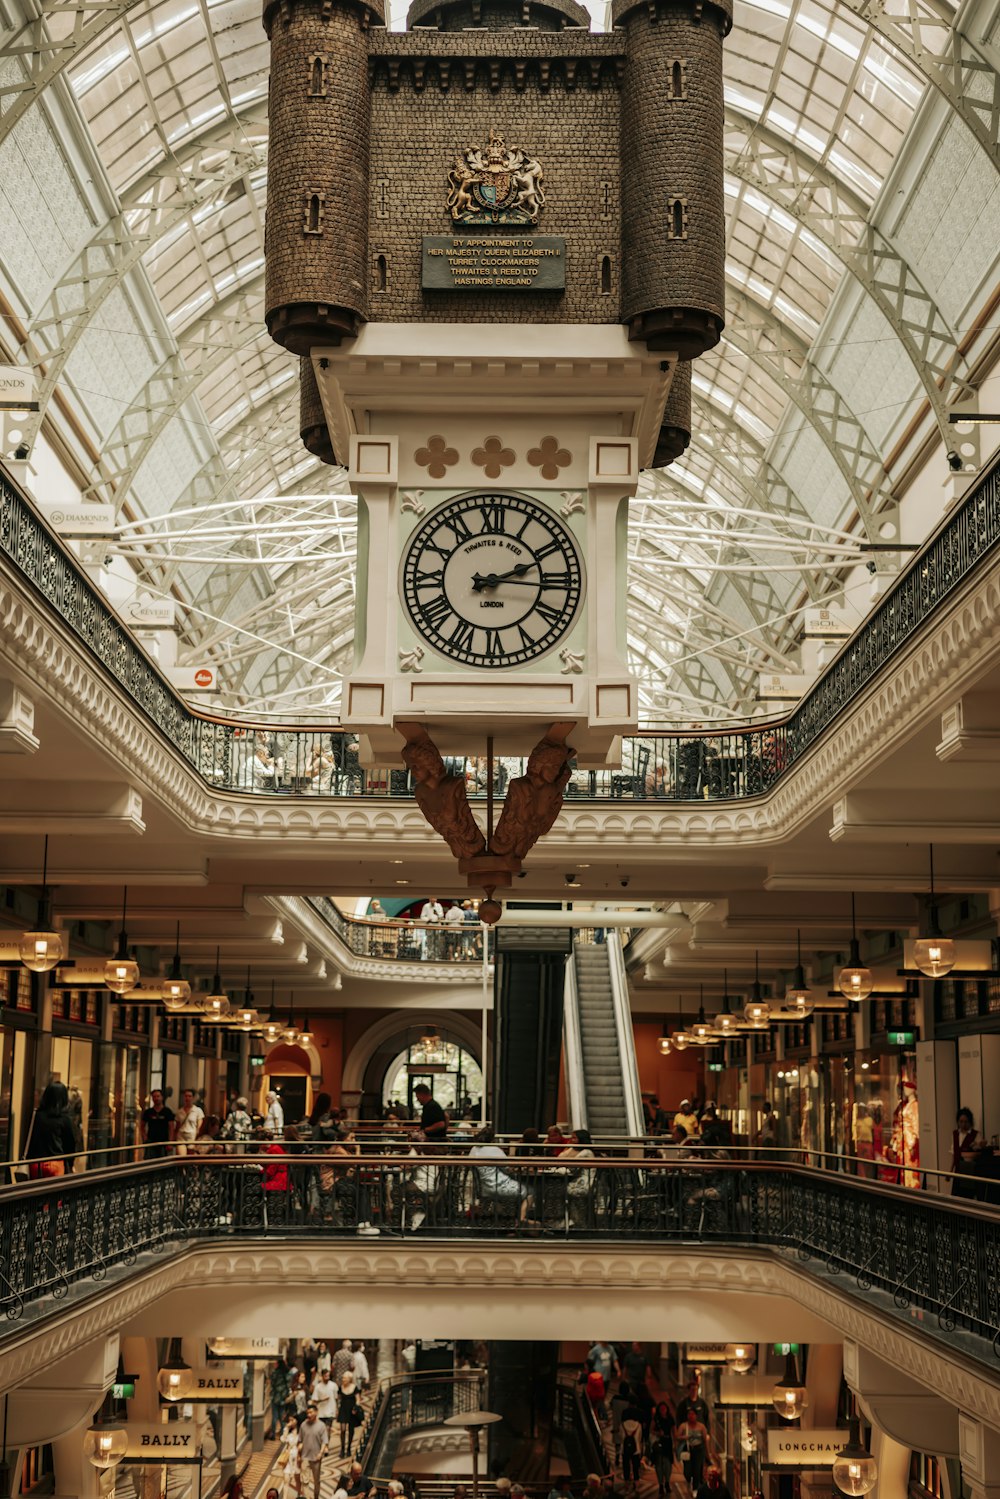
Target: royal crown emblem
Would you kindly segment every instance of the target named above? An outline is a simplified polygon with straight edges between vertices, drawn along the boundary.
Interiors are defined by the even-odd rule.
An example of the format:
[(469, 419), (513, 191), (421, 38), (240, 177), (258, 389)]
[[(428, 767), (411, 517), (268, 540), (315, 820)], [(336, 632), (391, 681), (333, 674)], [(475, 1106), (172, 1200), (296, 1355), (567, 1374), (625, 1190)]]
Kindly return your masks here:
[(488, 144), (482, 148), (472, 147), (456, 157), (449, 175), (448, 209), (454, 223), (481, 224), (536, 224), (545, 201), (542, 166), (529, 152), (518, 146), (507, 147), (503, 136), (491, 130)]

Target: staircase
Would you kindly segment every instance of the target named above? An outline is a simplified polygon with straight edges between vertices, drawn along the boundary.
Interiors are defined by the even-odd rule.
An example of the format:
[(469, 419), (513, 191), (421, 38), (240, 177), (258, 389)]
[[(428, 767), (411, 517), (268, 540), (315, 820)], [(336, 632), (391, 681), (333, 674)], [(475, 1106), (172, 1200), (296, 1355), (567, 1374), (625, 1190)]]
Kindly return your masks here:
[(575, 966), (580, 1035), (587, 1120), (587, 1126), (593, 1135), (628, 1133), (622, 1061), (616, 1026), (608, 944), (578, 943), (574, 944), (572, 960)]

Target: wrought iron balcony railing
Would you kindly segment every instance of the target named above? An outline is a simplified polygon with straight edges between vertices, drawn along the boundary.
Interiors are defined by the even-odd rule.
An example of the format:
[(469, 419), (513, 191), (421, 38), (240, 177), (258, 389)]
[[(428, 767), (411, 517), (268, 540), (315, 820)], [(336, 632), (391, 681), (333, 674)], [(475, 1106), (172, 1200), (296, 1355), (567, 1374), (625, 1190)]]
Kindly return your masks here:
[(403, 962), (437, 962), (481, 965), (485, 941), (487, 958), (491, 961), (493, 952), (492, 932), (482, 927), (477, 918), (472, 922), (434, 924), (395, 918), (347, 917), (328, 896), (306, 897), (307, 903), (353, 954), (362, 958)]
[(919, 1308), (924, 1334), (949, 1336), (959, 1331), (987, 1341), (1000, 1357), (1000, 1281), (990, 1271), (1000, 1258), (1000, 1212), (992, 1206), (785, 1163), (705, 1156), (673, 1161), (621, 1154), (616, 1158), (499, 1158), (448, 1155), (405, 1145), (394, 1155), (381, 1144), (369, 1154), (294, 1154), (194, 1155), (8, 1187), (0, 1191), (0, 1312), (13, 1322), (32, 1304), (41, 1311), (76, 1287), (78, 1302), (87, 1281), (104, 1282), (112, 1269), (190, 1242), (274, 1239), (336, 1241), (359, 1233), (388, 1242), (493, 1238), (539, 1244), (598, 1242), (727, 1246), (781, 1253), (853, 1294), (877, 1298), (883, 1310)]
[[(1000, 534), (1000, 463), (987, 470), (902, 572), (884, 598), (788, 717), (750, 726), (714, 727), (688, 732), (647, 731), (625, 742), (623, 768), (618, 771), (576, 771), (566, 795), (600, 800), (628, 798), (676, 802), (706, 799), (739, 800), (767, 793), (961, 584), (996, 552)], [(73, 557), (7, 476), (0, 471), (0, 553), (65, 624), (185, 760), (215, 789), (257, 795), (344, 797), (411, 795), (407, 772), (365, 770), (359, 765), (356, 738), (335, 725), (293, 727), (216, 717), (193, 710), (177, 695)], [(466, 775), (471, 796), (485, 796), (487, 772), (485, 758), (454, 761), (453, 769)], [(496, 767), (495, 791), (502, 796), (509, 779), (523, 770), (522, 761), (504, 759)]]

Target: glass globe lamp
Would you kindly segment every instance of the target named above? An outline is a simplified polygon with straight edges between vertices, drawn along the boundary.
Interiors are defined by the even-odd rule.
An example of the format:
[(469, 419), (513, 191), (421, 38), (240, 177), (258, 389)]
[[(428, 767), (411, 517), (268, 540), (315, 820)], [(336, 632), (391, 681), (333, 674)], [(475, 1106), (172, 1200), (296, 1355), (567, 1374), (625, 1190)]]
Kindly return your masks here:
[(673, 1048), (678, 1051), (684, 1051), (690, 1043), (690, 1038), (685, 1030), (677, 1030), (671, 1038), (671, 1043)]
[(809, 988), (800, 989), (795, 987), (788, 991), (785, 998), (785, 1008), (797, 1019), (807, 1019), (813, 1012), (815, 1006)]
[(756, 1346), (748, 1343), (730, 1343), (726, 1345), (725, 1352), (726, 1363), (733, 1372), (739, 1374), (749, 1373), (756, 1361)]
[(204, 1016), (206, 1021), (218, 1022), (226, 1019), (230, 1013), (230, 1003), (228, 997), (223, 993), (210, 993), (201, 1000)]
[(790, 1421), (798, 1419), (808, 1407), (808, 1395), (805, 1387), (800, 1384), (794, 1354), (788, 1353), (786, 1357), (785, 1368), (782, 1378), (772, 1391), (772, 1402), (777, 1413), (783, 1420)]
[(232, 1345), (232, 1339), (225, 1337), (215, 1337), (208, 1340), (211, 1352), (217, 1355), (224, 1355), (228, 1354)]
[(749, 1000), (744, 1008), (744, 1016), (747, 1022), (755, 1029), (763, 1029), (768, 1026), (771, 1009), (770, 1003), (762, 998), (754, 997)]
[(658, 1041), (658, 1050), (661, 1055), (668, 1055), (672, 1048), (672, 1044), (671, 1037), (665, 1032), (660, 1037)]
[(738, 1017), (732, 1013), (730, 1005), (730, 998), (728, 994), (728, 973), (724, 977), (723, 1009), (713, 1018), (713, 1028), (719, 1037), (724, 1038), (735, 1035), (738, 1029)]
[(832, 1477), (838, 1488), (845, 1496), (860, 1496), (870, 1493), (876, 1486), (878, 1479), (878, 1469), (876, 1461), (860, 1442), (860, 1424), (857, 1417), (851, 1417), (848, 1445), (838, 1453), (832, 1466)]
[(191, 1001), (191, 986), (185, 979), (172, 977), (164, 982), (162, 1001), (168, 1009), (175, 1010), (185, 1007)]
[(928, 977), (936, 979), (946, 976), (956, 964), (956, 945), (951, 939), (935, 936), (916, 940), (914, 947), (914, 960), (919, 970)]
[(716, 1039), (713, 1028), (706, 1020), (703, 1006), (700, 1006), (697, 1020), (688, 1029), (688, 1036), (692, 1043), (701, 1046), (707, 1046)]
[(122, 1460), (128, 1448), (128, 1439), (126, 1431), (119, 1427), (96, 1423), (88, 1429), (83, 1438), (83, 1456), (98, 1470), (107, 1470), (116, 1467)]
[(252, 1030), (257, 1021), (257, 1014), (255, 1009), (243, 1007), (230, 1014), (230, 1022), (234, 1024), (240, 1029), (247, 1031)]
[(268, 1044), (275, 1044), (283, 1038), (284, 1030), (281, 1022), (272, 1017), (265, 1024), (263, 1030), (263, 1037)]
[(175, 1402), (183, 1400), (189, 1396), (194, 1386), (194, 1375), (190, 1367), (176, 1350), (166, 1364), (159, 1369), (157, 1376), (157, 1387), (161, 1396), (165, 1399)]
[(842, 994), (849, 1000), (860, 1001), (868, 998), (874, 987), (872, 971), (861, 963), (858, 940), (852, 937), (849, 963), (840, 970), (838, 977), (838, 986)]
[(19, 956), (25, 967), (34, 972), (44, 972), (52, 970), (61, 962), (64, 956), (63, 942), (60, 933), (48, 931), (23, 932), (19, 940)]
[(120, 948), (117, 955), (106, 962), (104, 972), (104, 981), (108, 989), (120, 995), (126, 994), (138, 984), (140, 973), (138, 964), (127, 957), (127, 952)]

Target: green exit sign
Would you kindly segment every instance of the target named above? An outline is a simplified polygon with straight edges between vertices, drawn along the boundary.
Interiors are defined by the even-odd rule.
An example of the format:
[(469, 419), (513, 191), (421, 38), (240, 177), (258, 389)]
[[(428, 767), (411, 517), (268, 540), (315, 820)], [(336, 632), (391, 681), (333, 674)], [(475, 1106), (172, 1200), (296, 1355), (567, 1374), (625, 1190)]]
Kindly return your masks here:
[(707, 1065), (707, 1071), (715, 1073), (721, 1073), (724, 1069), (724, 1064), (721, 1062), (709, 1062)]
[(800, 1345), (796, 1343), (775, 1343), (773, 1346), (773, 1351), (776, 1355), (785, 1356), (792, 1354), (797, 1355), (800, 1350)]
[(113, 1384), (111, 1392), (113, 1398), (121, 1400), (128, 1400), (134, 1398), (135, 1392), (135, 1378), (120, 1381)]
[(250, 1058), (250, 1066), (255, 1069), (263, 1068), (265, 1061), (265, 1057), (262, 1055), (252, 1055)]
[(887, 1034), (888, 1044), (896, 1046), (911, 1046), (915, 1044), (917, 1039), (917, 1034), (915, 1029), (901, 1029), (897, 1030), (889, 1030)]

